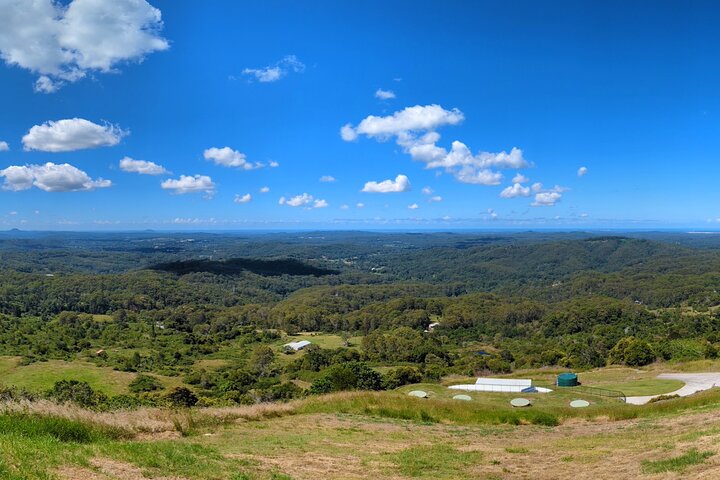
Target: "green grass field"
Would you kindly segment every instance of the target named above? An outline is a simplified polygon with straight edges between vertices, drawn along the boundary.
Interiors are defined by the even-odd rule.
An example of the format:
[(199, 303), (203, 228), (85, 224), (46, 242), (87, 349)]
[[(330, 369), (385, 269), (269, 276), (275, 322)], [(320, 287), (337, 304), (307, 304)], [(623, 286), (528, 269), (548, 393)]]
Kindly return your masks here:
[[(116, 371), (108, 367), (99, 367), (91, 363), (78, 360), (71, 362), (56, 360), (33, 363), (29, 365), (21, 365), (18, 357), (7, 357), (0, 357), (0, 384), (22, 388), (36, 392), (49, 390), (59, 380), (72, 380), (85, 381), (94, 389), (109, 395), (128, 394), (128, 384), (136, 377), (135, 373)], [(167, 389), (183, 384), (179, 378), (167, 377), (154, 375)]]
[[(377, 478), (392, 479), (560, 479), (587, 480), (599, 478), (715, 478), (713, 472), (720, 471), (720, 391), (708, 391), (693, 397), (640, 407), (621, 404), (603, 406), (604, 413), (598, 417), (563, 418), (557, 413), (558, 425), (531, 422), (534, 407), (519, 410), (520, 417), (498, 416), (500, 405), (453, 401), (438, 396), (424, 400), (407, 397), (403, 392), (345, 393), (306, 399), (287, 405), (255, 406), (185, 412), (138, 411), (103, 414), (66, 412), (76, 420), (16, 413), (0, 415), (0, 478), (11, 480), (88, 480), (167, 478), (190, 480), (343, 479)], [(136, 437), (132, 425), (143, 425), (146, 417), (162, 423), (159, 429)], [(616, 421), (606, 414), (613, 409), (637, 414)], [(563, 409), (549, 404), (541, 409), (558, 413)], [(186, 424), (183, 437), (176, 430), (177, 422)]]

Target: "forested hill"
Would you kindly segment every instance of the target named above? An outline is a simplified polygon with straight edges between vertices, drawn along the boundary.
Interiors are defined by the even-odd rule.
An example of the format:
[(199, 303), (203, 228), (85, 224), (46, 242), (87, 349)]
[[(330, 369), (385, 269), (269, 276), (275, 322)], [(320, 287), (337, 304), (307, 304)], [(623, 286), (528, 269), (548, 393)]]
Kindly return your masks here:
[(340, 273), (334, 270), (315, 266), (293, 259), (283, 259), (267, 260), (244, 258), (235, 258), (227, 260), (215, 261), (203, 259), (162, 263), (150, 267), (151, 270), (158, 270), (182, 275), (192, 273), (204, 272), (219, 275), (236, 275), (246, 271), (265, 276), (294, 275), (305, 275), (322, 276)]
[(604, 273), (627, 272), (631, 273), (694, 274), (720, 271), (720, 256), (717, 252), (646, 240), (621, 237), (595, 237), (584, 239), (543, 243), (516, 243), (475, 247), (467, 249), (447, 248), (437, 248), (405, 254), (388, 263), (387, 270), (401, 278), (433, 282), (462, 282), (474, 290), (512, 289), (526, 285), (543, 285), (564, 280), (587, 272)]

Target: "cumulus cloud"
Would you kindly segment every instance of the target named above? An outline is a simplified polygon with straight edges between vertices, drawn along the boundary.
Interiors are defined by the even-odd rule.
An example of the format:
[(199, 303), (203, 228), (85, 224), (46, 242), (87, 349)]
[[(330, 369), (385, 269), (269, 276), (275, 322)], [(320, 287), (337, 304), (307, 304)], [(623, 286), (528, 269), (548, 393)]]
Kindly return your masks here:
[(390, 90), (384, 90), (380, 88), (378, 88), (375, 93), (375, 97), (382, 100), (387, 100), (396, 98), (396, 96), (394, 92)]
[(269, 167), (272, 168), (276, 168), (280, 166), (280, 164), (276, 161), (270, 161), (269, 163)]
[(10, 166), (0, 171), (0, 177), (4, 177), (3, 189), (13, 191), (25, 190), (35, 187), (48, 192), (88, 191), (98, 188), (106, 188), (111, 186), (111, 181), (100, 178), (94, 180), (85, 172), (69, 164), (56, 164), (49, 162), (43, 165)]
[(9, 150), (9, 146), (7, 142), (3, 141), (0, 141), (0, 152), (8, 151)]
[(586, 175), (588, 171), (588, 169), (587, 168), (583, 166), (584, 167), (580, 167), (577, 172), (578, 177), (582, 177)]
[(209, 197), (214, 195), (216, 186), (211, 177), (204, 175), (195, 175), (191, 176), (187, 175), (182, 175), (177, 179), (167, 179), (161, 183), (161, 189), (168, 190), (175, 194), (199, 193), (204, 192)]
[(393, 180), (390, 179), (379, 182), (373, 181), (368, 181), (363, 187), (362, 191), (368, 193), (397, 193), (409, 191), (411, 187), (409, 179), (406, 175), (400, 174)]
[(248, 203), (252, 201), (252, 197), (250, 193), (247, 193), (243, 195), (236, 194), (234, 199), (234, 203), (243, 204)]
[(530, 187), (526, 187), (519, 183), (513, 183), (513, 185), (507, 187), (500, 192), (500, 197), (505, 198), (528, 197), (531, 193)]
[(444, 199), (440, 196), (436, 196), (438, 195), (430, 197), (429, 202), (440, 202)]
[(327, 183), (331, 183), (336, 181), (336, 180), (333, 176), (327, 175), (320, 177), (319, 181), (322, 182)]
[(554, 206), (560, 199), (562, 195), (556, 192), (542, 192), (535, 195), (535, 201), (531, 205), (536, 207), (541, 206)]
[(356, 204), (356, 208), (359, 208), (360, 209), (365, 207), (365, 204), (360, 202)]
[(429, 187), (425, 187), (422, 189), (422, 193), (425, 195), (432, 195), (433, 193), (433, 189)]
[(123, 136), (129, 134), (116, 126), (109, 124), (99, 125), (82, 118), (74, 118), (46, 122), (41, 125), (34, 125), (22, 139), (24, 150), (35, 150), (49, 152), (65, 152), (100, 147), (117, 145)]
[(119, 166), (122, 171), (147, 175), (159, 175), (167, 173), (169, 172), (162, 166), (150, 161), (140, 160), (136, 160), (126, 156), (119, 161)]
[(347, 142), (356, 140), (358, 138), (358, 134), (351, 124), (347, 124), (340, 128), (340, 134), (342, 139)]
[(380, 117), (371, 115), (363, 119), (356, 128), (349, 124), (344, 126), (354, 131), (356, 135), (363, 135), (385, 139), (401, 134), (417, 131), (433, 131), (438, 128), (447, 125), (457, 125), (465, 119), (463, 113), (457, 109), (447, 110), (439, 105), (434, 105), (408, 107), (389, 116)]
[(35, 85), (35, 91), (46, 93), (57, 91), (65, 83), (74, 82), (94, 72), (108, 73), (117, 71), (119, 65), (132, 61), (141, 62), (148, 53), (169, 49), (169, 42), (159, 35), (162, 28), (161, 12), (144, 0), (73, 0), (67, 5), (51, 0), (18, 1), (0, 0), (0, 16), (3, 20), (3, 30), (0, 34), (0, 56), (7, 65), (21, 67), (39, 75)]
[(307, 193), (302, 193), (304, 194), (297, 195), (290, 198), (282, 197), (280, 198), (278, 203), (281, 205), (286, 205), (292, 207), (318, 208), (324, 208), (328, 206), (328, 202), (322, 199), (316, 199), (311, 195)]
[(416, 203), (414, 203), (410, 205), (409, 204), (407, 208), (411, 210), (415, 210), (419, 208), (419, 205)]
[(205, 159), (213, 161), (215, 164), (227, 167), (240, 168), (240, 169), (249, 170), (260, 168), (264, 166), (263, 164), (258, 162), (252, 163), (247, 161), (245, 154), (226, 146), (222, 148), (213, 147), (205, 150), (203, 155)]
[(529, 183), (529, 178), (519, 173), (518, 172), (512, 180), (513, 185), (514, 184), (525, 183)]
[(502, 179), (502, 174), (496, 170), (528, 168), (531, 164), (524, 158), (521, 149), (514, 148), (509, 152), (502, 151), (497, 153), (483, 152), (474, 153), (461, 141), (452, 141), (450, 150), (438, 145), (440, 137), (436, 130), (442, 127), (461, 123), (464, 119), (464, 114), (458, 109), (447, 110), (439, 105), (434, 104), (424, 106), (416, 105), (383, 117), (369, 115), (357, 125), (347, 124), (340, 129), (341, 138), (346, 141), (353, 141), (362, 135), (382, 141), (394, 138), (399, 146), (414, 160), (425, 163), (427, 169), (442, 169), (454, 175), (456, 179), (464, 183), (487, 185), (498, 185)]
[(553, 207), (562, 197), (562, 193), (566, 191), (566, 188), (557, 185), (549, 189), (545, 189), (541, 183), (534, 183), (531, 188), (535, 196), (534, 202), (530, 206), (537, 207)]
[(262, 187), (258, 190), (262, 193), (266, 193), (270, 192), (270, 188), (267, 186), (263, 186), (265, 187)]
[(291, 72), (300, 73), (305, 70), (305, 65), (294, 55), (289, 55), (274, 64), (259, 68), (245, 68), (242, 73), (262, 83), (274, 82), (279, 80)]

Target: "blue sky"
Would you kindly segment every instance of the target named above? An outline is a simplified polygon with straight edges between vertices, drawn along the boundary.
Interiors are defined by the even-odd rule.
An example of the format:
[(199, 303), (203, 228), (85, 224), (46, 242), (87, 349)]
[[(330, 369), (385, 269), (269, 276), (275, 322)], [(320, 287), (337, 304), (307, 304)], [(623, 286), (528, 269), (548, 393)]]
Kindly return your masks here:
[(86, 1), (65, 2), (0, 0), (0, 17), (13, 18), (0, 33), (0, 91), (4, 92), (0, 117), (0, 171), (0, 228), (46, 229), (441, 228), (715, 228), (720, 217), (719, 154), (720, 8), (713, 2), (522, 2), (504, 1), (264, 2)]

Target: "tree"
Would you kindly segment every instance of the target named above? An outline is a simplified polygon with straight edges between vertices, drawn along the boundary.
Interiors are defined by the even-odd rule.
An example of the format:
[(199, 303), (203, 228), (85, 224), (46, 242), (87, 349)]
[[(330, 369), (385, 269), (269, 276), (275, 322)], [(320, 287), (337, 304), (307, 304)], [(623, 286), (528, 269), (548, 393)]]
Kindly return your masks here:
[(653, 362), (657, 358), (651, 346), (646, 341), (636, 340), (627, 347), (625, 354), (625, 363), (629, 366), (643, 366)]
[(422, 379), (422, 375), (417, 368), (408, 366), (402, 366), (389, 371), (384, 377), (384, 387), (387, 389), (394, 389), (404, 385), (416, 383), (420, 382)]
[(139, 374), (128, 386), (130, 392), (135, 393), (141, 393), (154, 391), (162, 389), (163, 387), (158, 380), (151, 376), (142, 374)]
[(626, 337), (619, 340), (616, 344), (610, 351), (608, 355), (608, 361), (611, 363), (618, 363), (630, 366), (643, 366), (653, 362), (656, 358), (656, 353), (646, 341), (640, 340), (633, 337)]
[(271, 347), (267, 345), (260, 345), (254, 349), (248, 361), (248, 368), (261, 377), (267, 376), (270, 372), (272, 364), (275, 359), (275, 354)]
[(328, 368), (324, 371), (324, 375), (313, 383), (310, 390), (311, 393), (326, 393), (338, 391), (353, 390), (381, 390), (383, 386), (383, 380), (381, 375), (364, 363), (358, 362), (349, 362), (347, 363), (334, 365)]
[(68, 402), (76, 403), (79, 406), (87, 408), (95, 407), (106, 400), (107, 398), (103, 393), (94, 391), (88, 383), (75, 380), (62, 380), (55, 383), (52, 389), (48, 392), (48, 396), (61, 403)]
[(198, 402), (198, 398), (192, 391), (185, 387), (177, 387), (167, 395), (167, 398), (173, 406), (178, 407), (184, 407), (188, 408), (194, 406)]

